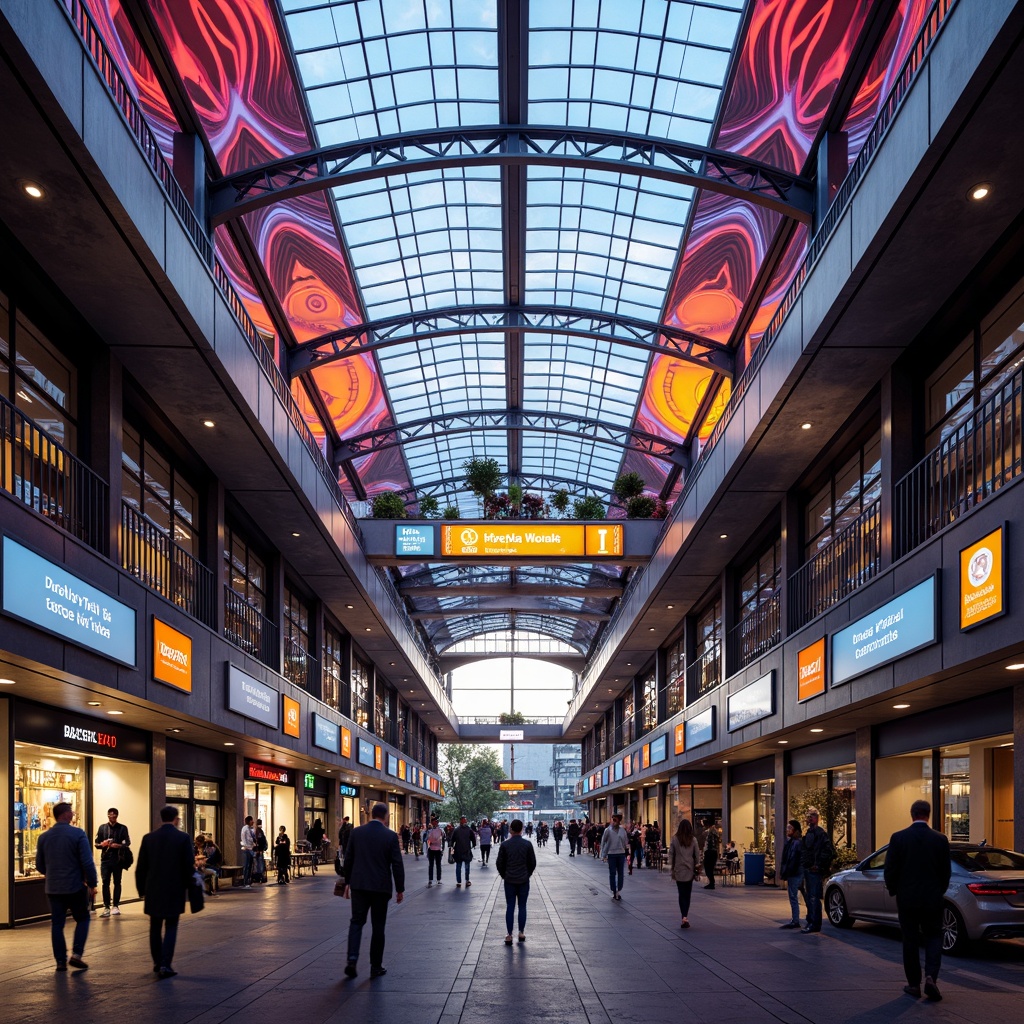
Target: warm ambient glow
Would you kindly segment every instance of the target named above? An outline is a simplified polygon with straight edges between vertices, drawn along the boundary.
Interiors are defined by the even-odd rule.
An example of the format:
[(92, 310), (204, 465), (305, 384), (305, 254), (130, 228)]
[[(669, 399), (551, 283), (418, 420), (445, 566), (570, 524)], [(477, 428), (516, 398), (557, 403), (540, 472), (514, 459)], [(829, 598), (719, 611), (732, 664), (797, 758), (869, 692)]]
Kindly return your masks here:
[(968, 193), (968, 197), (974, 201), (979, 201), (988, 197), (992, 190), (991, 184), (986, 182), (980, 182), (972, 187)]

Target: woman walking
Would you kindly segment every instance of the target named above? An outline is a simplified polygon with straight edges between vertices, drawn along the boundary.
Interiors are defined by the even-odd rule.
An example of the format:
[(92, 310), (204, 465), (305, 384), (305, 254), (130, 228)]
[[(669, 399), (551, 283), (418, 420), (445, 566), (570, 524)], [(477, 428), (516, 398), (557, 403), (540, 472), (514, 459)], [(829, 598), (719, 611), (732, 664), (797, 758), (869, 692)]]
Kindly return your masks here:
[(681, 928), (689, 928), (688, 916), (694, 879), (699, 875), (700, 863), (700, 850), (690, 820), (683, 818), (679, 823), (670, 845), (669, 856), (671, 875), (677, 886), (679, 907), (681, 915)]

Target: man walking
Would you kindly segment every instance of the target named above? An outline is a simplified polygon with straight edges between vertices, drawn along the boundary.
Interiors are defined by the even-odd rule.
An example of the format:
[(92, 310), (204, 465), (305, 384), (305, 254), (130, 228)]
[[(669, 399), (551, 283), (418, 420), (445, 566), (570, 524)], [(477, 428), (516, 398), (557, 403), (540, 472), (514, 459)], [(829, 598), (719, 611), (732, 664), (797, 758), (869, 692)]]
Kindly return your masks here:
[(338, 849), (341, 861), (344, 861), (345, 856), (349, 839), (353, 829), (349, 816), (344, 816), (338, 832)]
[(256, 849), (256, 836), (251, 815), (246, 815), (240, 835), (240, 844), (244, 859), (243, 865), (243, 888), (247, 889), (251, 888)]
[(612, 816), (612, 823), (610, 828), (605, 829), (601, 839), (600, 852), (601, 858), (608, 863), (610, 884), (613, 900), (621, 901), (621, 890), (623, 886), (625, 869), (625, 863), (628, 850), (628, 837), (625, 829), (621, 827), (622, 815), (617, 814)]
[(430, 828), (426, 834), (426, 839), (428, 863), (428, 887), (433, 885), (435, 866), (437, 874), (437, 884), (441, 885), (442, 855), (446, 840), (444, 830), (440, 827), (437, 815), (432, 815), (430, 821)]
[(459, 825), (453, 832), (451, 844), (455, 859), (456, 883), (457, 888), (461, 887), (462, 870), (465, 869), (466, 883), (467, 888), (471, 886), (470, 877), (470, 868), (476, 843), (476, 837), (467, 822), (466, 816), (461, 816)]
[[(120, 915), (119, 905), (122, 888), (122, 875), (123, 871), (122, 850), (129, 847), (130, 841), (127, 827), (118, 821), (118, 808), (108, 808), (106, 823), (100, 825), (95, 838), (94, 846), (102, 851), (100, 867), (104, 908), (100, 916), (105, 917)], [(111, 899), (111, 882), (113, 878), (113, 899)]]
[(353, 903), (349, 929), (347, 962), (344, 972), (347, 977), (356, 978), (362, 930), (369, 913), (372, 927), (370, 947), (371, 979), (387, 974), (382, 962), (385, 945), (385, 929), (388, 903), (391, 899), (393, 878), (397, 904), (404, 900), (404, 866), (398, 836), (384, 824), (388, 817), (388, 804), (378, 802), (372, 806), (370, 822), (353, 830), (349, 842), (344, 867), (345, 889), (343, 895)]
[(804, 885), (806, 896), (808, 924), (801, 930), (801, 934), (821, 932), (822, 924), (822, 895), (824, 878), (830, 871), (834, 851), (831, 840), (826, 832), (819, 824), (819, 811), (812, 806), (806, 813), (807, 829), (801, 841), (801, 862), (804, 874)]
[(511, 946), (516, 906), (518, 902), (518, 941), (525, 941), (525, 928), (527, 916), (527, 904), (531, 877), (536, 868), (536, 855), (533, 845), (522, 836), (523, 822), (515, 818), (511, 824), (511, 834), (509, 839), (501, 844), (496, 861), (496, 868), (503, 880), (506, 900), (506, 919), (507, 933), (504, 944)]
[(187, 890), (195, 871), (194, 846), (188, 835), (178, 829), (179, 809), (169, 805), (160, 810), (161, 826), (143, 837), (136, 867), (136, 883), (140, 897), (144, 898), (144, 911), (150, 918), (149, 942), (154, 971), (161, 980), (175, 976), (172, 965), (180, 916), (184, 913)]
[(721, 837), (715, 822), (713, 818), (705, 818), (704, 823), (706, 830), (704, 839), (703, 856), (703, 864), (705, 873), (708, 880), (704, 887), (706, 889), (715, 889), (715, 874), (721, 846)]
[(943, 898), (952, 876), (948, 838), (929, 826), (930, 806), (926, 800), (917, 800), (910, 807), (912, 825), (891, 835), (884, 865), (884, 880), (887, 891), (896, 898), (899, 922), (902, 931), (904, 968), (907, 981), (903, 992), (917, 999), (921, 996), (921, 966), (918, 948), (919, 942), (924, 944), (924, 994), (929, 1001), (939, 1001), (941, 996), (936, 983), (941, 962)]
[[(81, 829), (71, 825), (73, 810), (71, 803), (59, 802), (52, 809), (55, 824), (40, 836), (36, 853), (36, 869), (45, 876), (45, 892), (51, 909), (51, 940), (57, 971), (66, 971), (68, 964), (79, 971), (89, 967), (83, 959), (89, 928), (90, 905), (96, 894), (97, 876), (93, 857), (86, 833)], [(75, 922), (71, 956), (68, 960), (64, 927), (69, 911)]]
[(554, 838), (556, 855), (560, 855), (560, 845), (565, 833), (564, 827), (561, 820), (556, 820), (552, 829), (552, 833)]
[(578, 851), (578, 846), (580, 842), (581, 834), (580, 826), (576, 819), (571, 819), (567, 831), (567, 836), (569, 843), (570, 852), (569, 856), (574, 857)]

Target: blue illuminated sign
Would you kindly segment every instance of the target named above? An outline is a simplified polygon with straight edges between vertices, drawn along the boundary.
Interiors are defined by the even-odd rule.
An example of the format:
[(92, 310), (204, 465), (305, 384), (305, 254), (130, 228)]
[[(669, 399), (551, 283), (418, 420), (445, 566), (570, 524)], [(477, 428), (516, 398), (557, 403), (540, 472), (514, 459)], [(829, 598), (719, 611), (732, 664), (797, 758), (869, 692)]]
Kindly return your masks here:
[(938, 637), (937, 595), (936, 580), (933, 575), (903, 594), (891, 600), (869, 615), (863, 617), (831, 637), (831, 658), (832, 686), (838, 685), (871, 670), (936, 642)]
[(616, 782), (623, 778), (623, 765), (621, 759), (617, 759), (614, 764), (614, 778)]
[(357, 788), (346, 784), (339, 784), (339, 794), (342, 796), (355, 797), (359, 794)]
[(387, 757), (387, 773), (397, 777), (398, 773), (398, 758), (394, 755), (388, 752)]
[(668, 738), (666, 734), (650, 742), (650, 764), (653, 765), (667, 759), (667, 744)]
[(336, 754), (340, 754), (340, 726), (337, 724), (314, 712), (313, 716), (313, 745)]
[(358, 762), (371, 768), (376, 768), (374, 744), (364, 739), (360, 738), (357, 743), (357, 758)]
[(710, 742), (715, 739), (715, 708), (711, 707), (685, 722), (685, 749), (688, 751), (700, 745)]
[(395, 556), (435, 556), (435, 528), (431, 525), (402, 525), (395, 526)]
[(78, 645), (128, 666), (136, 667), (136, 614), (134, 610), (8, 537), (3, 538), (3, 588), (2, 605), (5, 612)]
[(275, 729), (279, 727), (280, 694), (277, 690), (244, 672), (228, 662), (227, 701), (228, 709)]

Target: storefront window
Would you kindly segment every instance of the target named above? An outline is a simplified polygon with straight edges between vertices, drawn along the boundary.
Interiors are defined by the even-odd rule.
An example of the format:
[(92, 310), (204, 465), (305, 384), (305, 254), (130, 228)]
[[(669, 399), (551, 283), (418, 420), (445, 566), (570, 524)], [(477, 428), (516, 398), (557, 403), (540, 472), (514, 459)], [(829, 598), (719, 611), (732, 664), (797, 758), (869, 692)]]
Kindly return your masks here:
[(970, 759), (966, 756), (943, 756), (940, 760), (940, 787), (943, 803), (943, 814), (942, 829), (950, 840), (966, 842), (970, 840), (970, 804), (971, 784)]
[(168, 776), (166, 784), (167, 803), (178, 807), (181, 815), (180, 828), (193, 837), (200, 833), (213, 836), (215, 842), (222, 846), (222, 838), (219, 833), (219, 812), (221, 788), (219, 782), (204, 780)]
[(14, 878), (24, 878), (36, 875), (35, 859), (39, 836), (56, 823), (51, 812), (55, 803), (69, 802), (74, 810), (73, 824), (89, 832), (88, 809), (85, 805), (86, 758), (31, 745), (17, 743), (15, 751), (14, 795)]

